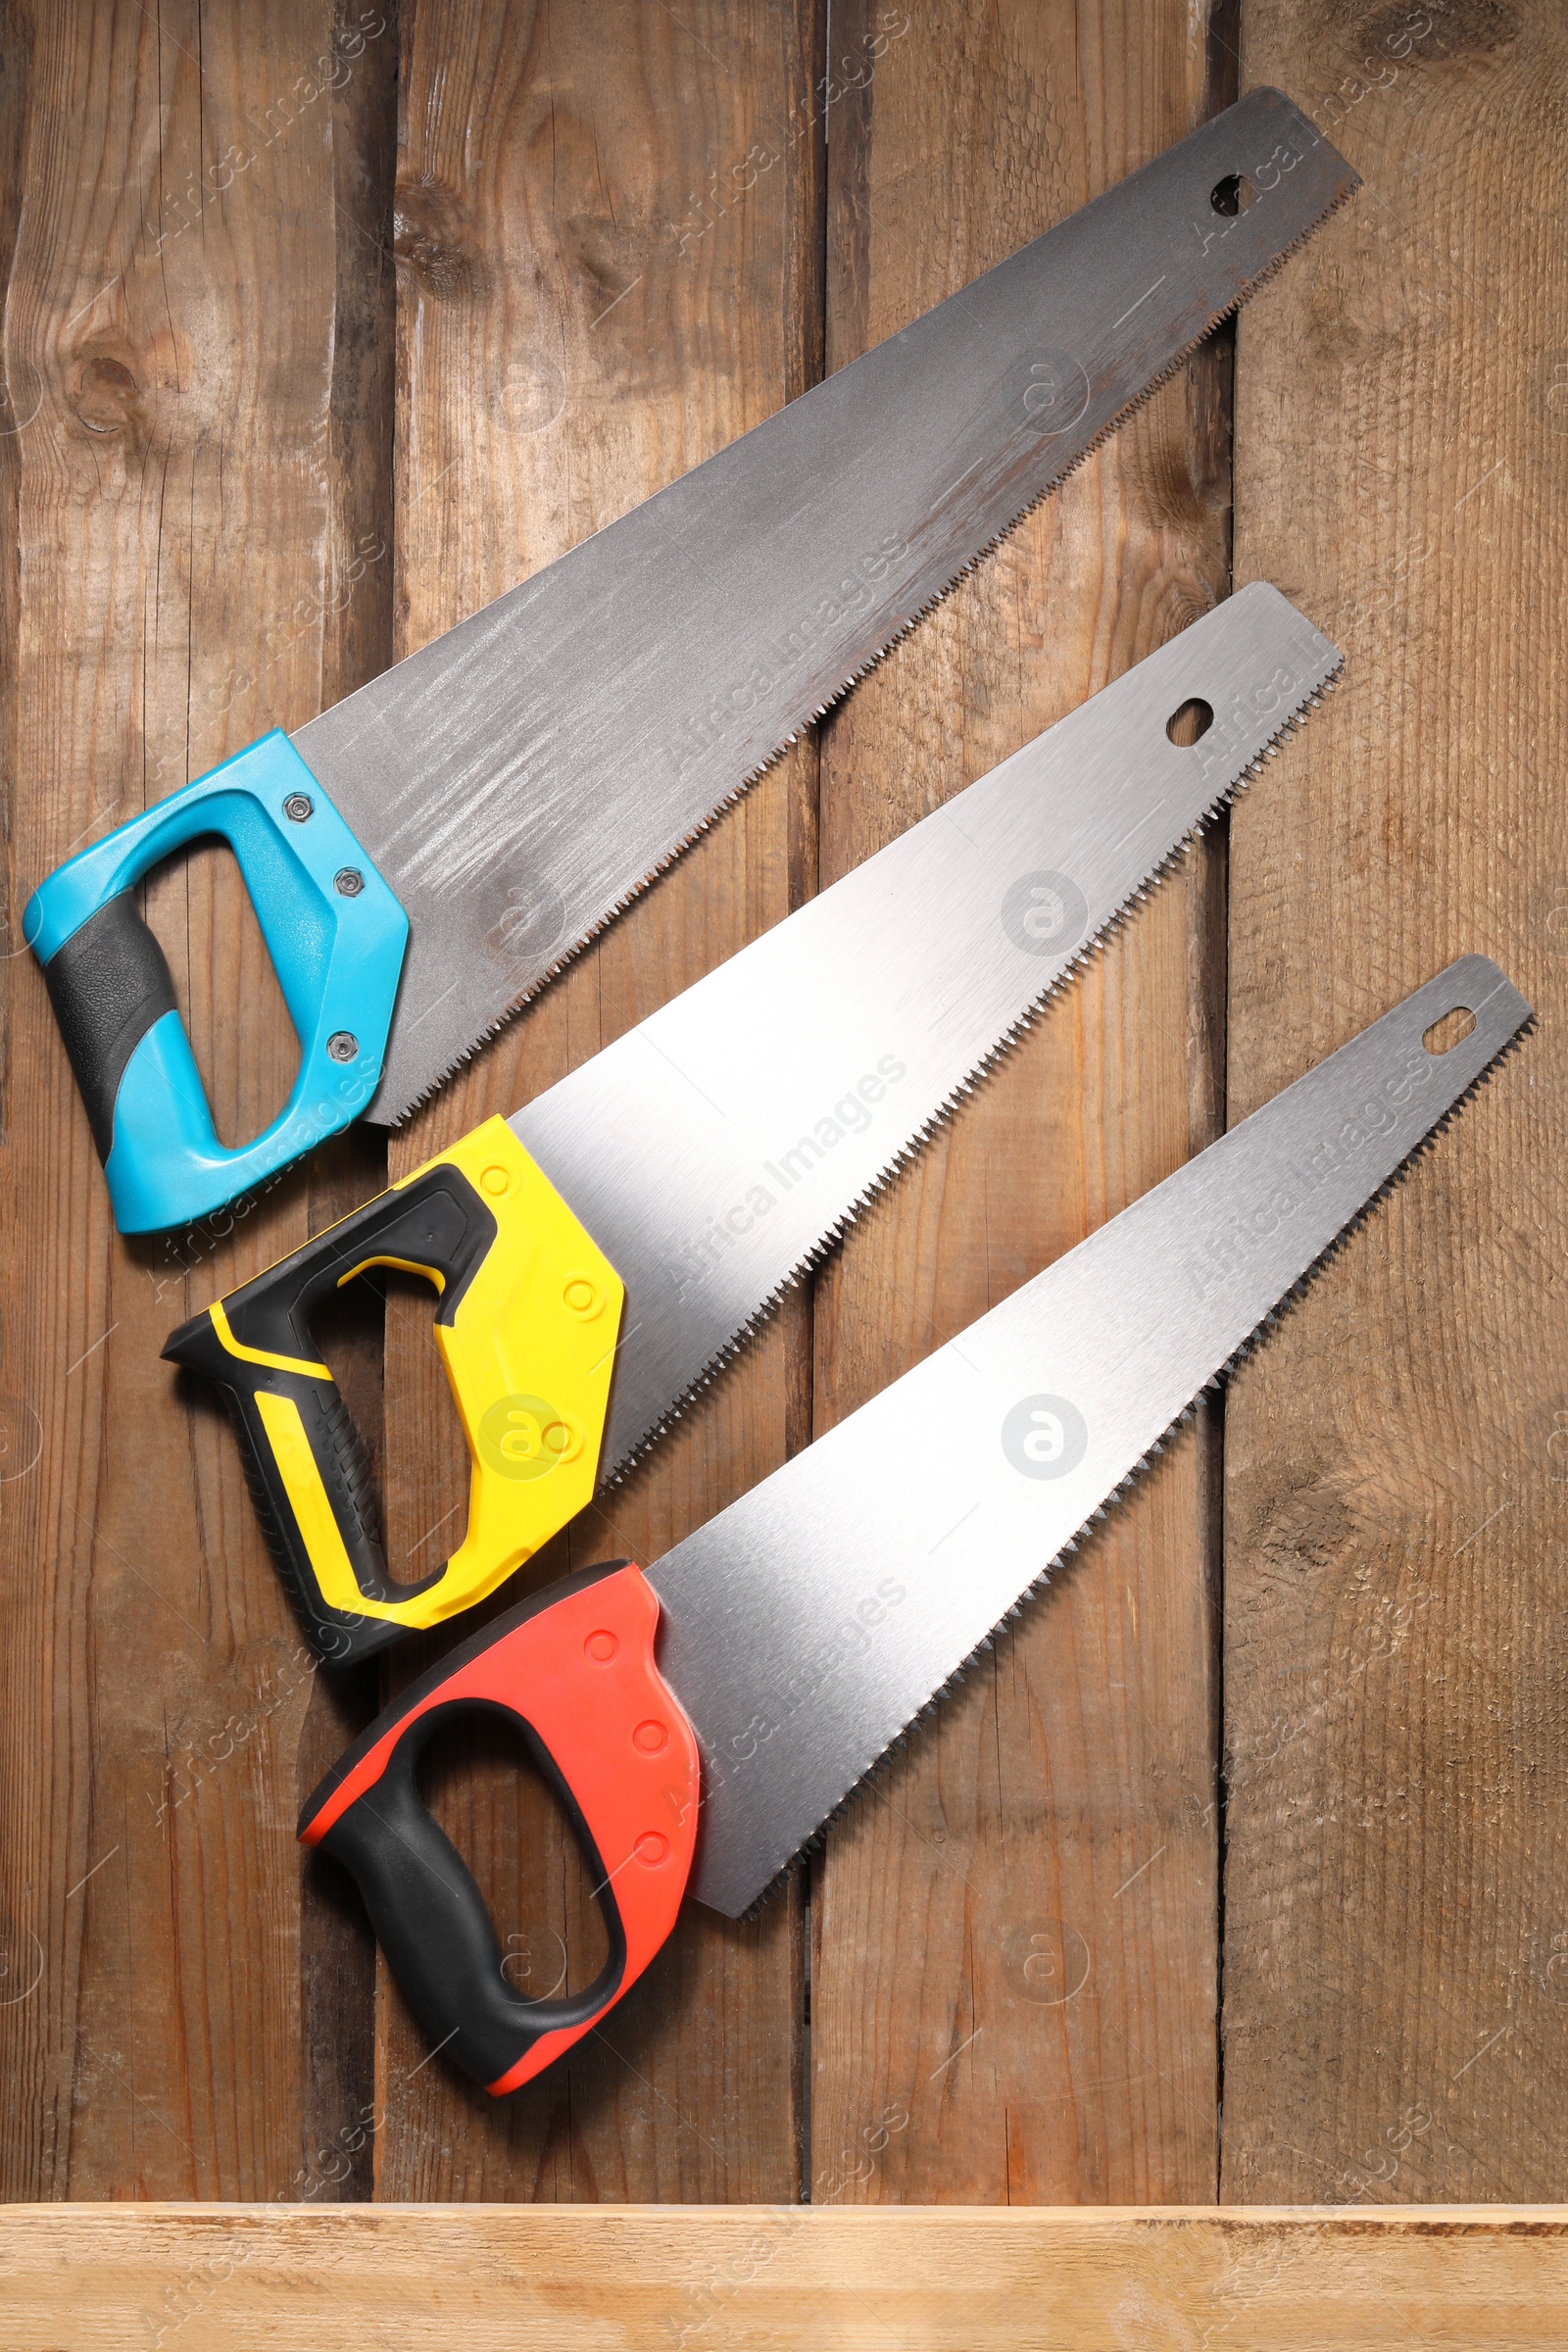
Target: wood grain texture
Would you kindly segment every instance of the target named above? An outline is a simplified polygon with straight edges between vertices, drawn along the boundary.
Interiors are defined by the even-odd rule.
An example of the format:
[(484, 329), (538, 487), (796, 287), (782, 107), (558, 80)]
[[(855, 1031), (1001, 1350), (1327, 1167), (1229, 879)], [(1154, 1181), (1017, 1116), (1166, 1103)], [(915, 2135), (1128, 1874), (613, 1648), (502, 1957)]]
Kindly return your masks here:
[[(812, 1881), (812, 2166), (817, 2200), (1060, 2201), (1207, 2197), (1215, 2180), (1216, 1827), (1208, 1568), (1212, 1438), (1205, 1424), (1173, 1447), (1131, 1508), (965, 1684), (830, 1838)], [(816, 1426), (831, 1425), (1187, 1157), (1216, 1130), (1216, 872), (1201, 857), (1164, 887), (857, 1229), (817, 1285)], [(1212, 368), (1191, 411), (1179, 383), (1148, 405), (886, 662), (824, 729), (820, 823), (824, 882), (851, 866), (1180, 629), (1225, 591), (1227, 563), (1222, 388)], [(845, 106), (830, 147), (828, 365), (849, 359), (1181, 136), (1200, 118), (1212, 77), (1198, 19), (1177, 6), (970, 10), (910, 3), (910, 28)], [(834, 9), (834, 56), (865, 40), (875, 12)]]
[(1237, 365), (1237, 577), (1271, 574), (1346, 646), (1348, 682), (1298, 760), (1242, 807), (1233, 833), (1231, 1087), (1233, 1115), (1246, 1110), (1460, 952), (1494, 955), (1538, 1007), (1540, 1028), (1234, 1387), (1227, 1422), (1225, 1692), (1230, 1791), (1225, 1958), (1225, 2194), (1364, 2202), (1562, 2193), (1568, 1896), (1562, 1852), (1568, 1742), (1562, 1681), (1568, 1306), (1562, 1275), (1565, 939), (1564, 453), (1568, 451), (1568, 296), (1559, 260), (1568, 197), (1568, 22), (1543, 0), (1433, 0), (1410, 10), (1250, 1), (1245, 73), (1288, 86), (1365, 174), (1365, 189), (1242, 321)]
[[(716, 0), (672, 12), (624, 3), (582, 14), (525, 6), (417, 7), (406, 22), (400, 211), (399, 646), (411, 650), (758, 422), (816, 376), (820, 367), (821, 122), (813, 121), (809, 69), (822, 40), (818, 1)], [(379, 2196), (790, 2199), (799, 2180), (802, 1946), (799, 1901), (789, 1896), (755, 1925), (734, 1927), (694, 1909), (635, 1993), (542, 2082), (501, 2107), (435, 2059), (386, 1987), (377, 2086)], [(393, 1144), (393, 1168), (404, 1169), (493, 1111), (514, 1109), (789, 910), (814, 882), (814, 745), (803, 745)], [(805, 1321), (798, 1303), (630, 1482), (498, 1599), (607, 1554), (654, 1557), (772, 1468), (807, 1435)], [(434, 1804), (486, 1890), (514, 1981), (541, 1993), (593, 1976), (599, 1933), (570, 1839), (508, 1748), (447, 1755), (436, 1774)], [(461, 1536), (466, 1459), (427, 1335), (428, 1306), (394, 1296), (388, 1333), (388, 1505), (393, 1556), (425, 1567), (424, 1549)], [(395, 1672), (415, 1673), (436, 1650), (423, 1641), (398, 1651)]]
[[(296, 725), (348, 671), (326, 621), (351, 562), (342, 540), (341, 453), (357, 413), (336, 372), (337, 236), (334, 176), (334, 12), (323, 0), (281, 0), (242, 12), (84, 6), (10, 13), (7, 111), (22, 105), (5, 302), (6, 786), (9, 909), (3, 1201), (5, 1438), (0, 1878), (0, 2183), (9, 2195), (280, 2194), (299, 2172), (309, 2055), (302, 2033), (300, 1875), (292, 1841), (296, 1758), (311, 1684), (220, 1416), (177, 1391), (158, 1356), (172, 1323), (304, 1236), (309, 1183), (296, 1174), (244, 1213), (162, 1244), (115, 1238), (96, 1155), (16, 915), (30, 889), (69, 851), (278, 722)], [(148, 892), (223, 1133), (252, 1134), (287, 1090), (295, 1048), (232, 862), (198, 852)]]
[[(392, 539), (396, 333), (394, 227), (399, 65), (395, 5), (384, 11), (357, 7), (340, 18), (340, 43), (348, 25), (382, 25), (345, 65), (353, 68), (333, 93), (332, 146), (336, 281), (327, 487), (334, 500), (333, 535), (343, 559), (323, 614), (321, 704), (324, 709), (384, 669), (394, 658)], [(303, 2189), (319, 2202), (371, 2196), (374, 2153), (361, 2127), (374, 2100), (374, 1940), (358, 1892), (315, 1856), (302, 1854)], [(368, 1285), (358, 1285), (318, 1320), (316, 1332), (378, 1476), (382, 1458), (383, 1299)], [(377, 1712), (381, 1676), (373, 1661), (354, 1671), (315, 1677), (297, 1754), (295, 1783), (302, 1799)], [(386, 1183), (385, 1132), (360, 1125), (333, 1139), (309, 1161), (308, 1228), (315, 1234), (373, 1197)]]
[(1515, 2352), (1560, 2345), (1568, 2276), (1568, 2222), (1561, 2209), (1449, 2208), (1420, 2216), (1144, 2211), (819, 2211), (779, 2207), (701, 2211), (365, 2207), (332, 2213), (124, 2207), (13, 2209), (0, 2215), (7, 2352), (118, 2352), (129, 2342), (201, 2345), (204, 2352), (361, 2352), (366, 2344), (417, 2352), (461, 2341), (479, 2352), (663, 2352), (666, 2346), (745, 2345), (748, 2352), (883, 2352), (890, 2343), (934, 2352), (1088, 2352), (1221, 2342), (1239, 2352), (1362, 2352), (1369, 2343), (1399, 2343), (1414, 2352)]
[[(1568, 2221), (1543, 2215), (958, 2214), (952, 2201), (1440, 2200), (1560, 2192), (1568, 1954), (1560, 1577), (1568, 1479), (1561, 1128), (1568, 952), (1563, 630), (1568, 24), (1552, 0), (760, 0), (558, 7), (407, 0), (400, 22), (356, 0), (29, 6), (0, 9), (0, 750), (7, 913), (0, 989), (0, 2197), (501, 2200), (469, 2212), (17, 2211), (0, 2215), (0, 2341), (153, 2342), (475, 2344), (1519, 2345), (1561, 2338)], [(1236, 368), (1236, 578), (1272, 577), (1347, 646), (1347, 685), (1248, 800), (1223, 840), (1162, 891), (645, 1469), (529, 1573), (665, 1547), (1206, 1142), (1458, 952), (1494, 953), (1539, 1007), (1537, 1033), (1234, 1386), (1220, 1495), (1218, 1417), (1203, 1422), (753, 1926), (691, 1913), (652, 1976), (566, 2067), (502, 2109), (431, 2058), (376, 1965), (353, 1889), (293, 1843), (297, 1800), (376, 1703), (375, 1671), (330, 1688), (312, 1673), (259, 1538), (226, 1422), (157, 1360), (171, 1326), (377, 1188), (381, 1146), (344, 1139), (248, 1207), (169, 1242), (122, 1242), (19, 917), (29, 888), (68, 852), (277, 722), (292, 725), (677, 474), (1173, 139), (1231, 91), (1240, 37), (1248, 83), (1281, 82), (1354, 161), (1367, 185), (1243, 317)], [(1223, 344), (1147, 408), (661, 885), (392, 1146), (393, 1171), (545, 1086), (1185, 624), (1229, 585), (1230, 387)], [(295, 1049), (233, 866), (198, 851), (148, 892), (224, 1134), (253, 1133), (287, 1092)], [(323, 1336), (382, 1470), (393, 1559), (420, 1571), (462, 1534), (463, 1446), (428, 1339), (429, 1295), (409, 1283), (382, 1299), (368, 1290)], [(441, 1754), (432, 1792), (490, 1896), (518, 1984), (591, 1974), (596, 1931), (571, 1845), (505, 1747)], [(1224, 2075), (1217, 2071), (1221, 1499), (1223, 1503)], [(517, 2214), (550, 2199), (735, 2203), (731, 2211)], [(400, 1681), (458, 1636), (398, 1653)], [(399, 294), (388, 248), (397, 139)]]

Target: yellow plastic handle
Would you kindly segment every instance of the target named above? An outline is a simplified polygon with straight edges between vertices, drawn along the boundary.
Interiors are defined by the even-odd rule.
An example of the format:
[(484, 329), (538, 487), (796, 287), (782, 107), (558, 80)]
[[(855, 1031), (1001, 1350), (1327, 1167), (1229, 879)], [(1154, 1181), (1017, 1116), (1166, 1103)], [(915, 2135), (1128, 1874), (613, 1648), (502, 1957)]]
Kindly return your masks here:
[(486, 1596), (584, 1508), (594, 1494), (624, 1296), (621, 1278), (501, 1117), (494, 1117), (425, 1166), (453, 1165), (471, 1182), (496, 1218), (499, 1231), (449, 1322), (437, 1321), (434, 1331), (469, 1447), (471, 1476), (467, 1532), (437, 1582), (407, 1605), (407, 1622), (423, 1627), (443, 1621)]
[[(215, 1380), (234, 1413), (270, 1544), (318, 1654), (342, 1662), (449, 1618), (482, 1599), (584, 1508), (595, 1487), (625, 1290), (612, 1266), (503, 1120), (496, 1116), (424, 1163), (389, 1190), (173, 1334), (165, 1353)], [(398, 1266), (430, 1280), (441, 1294), (433, 1327), (469, 1449), (471, 1474), (467, 1534), (450, 1560), (415, 1586), (393, 1583), (370, 1528), (361, 1449), (334, 1382), (309, 1335), (308, 1314), (325, 1296), (376, 1265)]]

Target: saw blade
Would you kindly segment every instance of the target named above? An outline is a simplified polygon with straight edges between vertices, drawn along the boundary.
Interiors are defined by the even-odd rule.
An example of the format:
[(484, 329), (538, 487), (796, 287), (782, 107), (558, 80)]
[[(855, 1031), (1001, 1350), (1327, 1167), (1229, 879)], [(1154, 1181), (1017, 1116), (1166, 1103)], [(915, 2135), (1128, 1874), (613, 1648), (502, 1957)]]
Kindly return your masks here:
[[(1531, 1010), (1494, 962), (1472, 956), (1450, 966), (667, 1554), (649, 1573), (664, 1612), (660, 1665), (692, 1719), (704, 1752), (704, 1825), (692, 1891), (724, 1914), (747, 1911), (863, 1776), (1121, 1491), (1207, 1385), (1212, 1385), (1521, 1032)], [(1458, 1006), (1474, 1015), (1474, 1029), (1443, 1053), (1423, 1039)]]
[(1358, 183), (1342, 157), (1281, 93), (1260, 89), (673, 484), (295, 733), (296, 746), (403, 904), (412, 929), (381, 1083), (367, 1116), (390, 1124), (406, 1114), (634, 895), (1046, 493)]
[[(1259, 582), (1240, 592), (514, 1116), (513, 1129), (622, 1276), (627, 1296), (602, 1457), (605, 1480), (614, 1478), (906, 1157), (1331, 680), (1339, 651), (1274, 588)], [(1196, 744), (1173, 745), (1167, 723), (1189, 702), (1213, 713)]]

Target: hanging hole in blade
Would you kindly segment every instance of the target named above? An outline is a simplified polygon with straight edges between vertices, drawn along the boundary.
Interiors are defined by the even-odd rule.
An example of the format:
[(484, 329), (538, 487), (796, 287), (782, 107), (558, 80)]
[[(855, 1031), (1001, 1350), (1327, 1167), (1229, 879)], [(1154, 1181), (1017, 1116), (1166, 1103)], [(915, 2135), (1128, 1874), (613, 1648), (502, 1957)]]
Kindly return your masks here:
[(1225, 218), (1235, 218), (1247, 210), (1251, 202), (1252, 192), (1250, 184), (1245, 176), (1233, 173), (1221, 178), (1211, 191), (1210, 200), (1211, 208), (1215, 214)]
[(1429, 1054), (1440, 1055), (1446, 1054), (1472, 1034), (1477, 1026), (1474, 1012), (1462, 1005), (1453, 1008), (1429, 1027), (1423, 1034), (1422, 1043)]
[(1179, 748), (1187, 748), (1197, 744), (1212, 725), (1214, 716), (1212, 707), (1201, 698), (1188, 698), (1169, 717), (1165, 730), (1169, 741)]

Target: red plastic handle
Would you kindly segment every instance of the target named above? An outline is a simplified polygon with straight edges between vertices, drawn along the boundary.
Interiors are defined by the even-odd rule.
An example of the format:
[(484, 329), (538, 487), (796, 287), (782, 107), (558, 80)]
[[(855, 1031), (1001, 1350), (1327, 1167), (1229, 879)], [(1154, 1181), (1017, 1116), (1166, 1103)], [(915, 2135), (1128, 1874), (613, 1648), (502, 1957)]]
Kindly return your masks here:
[[(637, 1565), (617, 1561), (561, 1583), (491, 1624), (400, 1696), (341, 1759), (303, 1808), (299, 1836), (338, 1858), (355, 1875), (394, 1975), (431, 2039), (496, 2095), (508, 2094), (539, 2074), (606, 2014), (644, 1971), (673, 1927), (694, 1855), (700, 1795), (700, 1757), (692, 1728), (655, 1663), (658, 1600)], [(429, 1735), (456, 1710), (500, 1712), (514, 1720), (567, 1811), (590, 1864), (610, 1944), (610, 1958), (593, 1985), (565, 1999), (526, 2001), (507, 1982), (492, 1922), (466, 1864), (417, 1796), (414, 1768)]]

